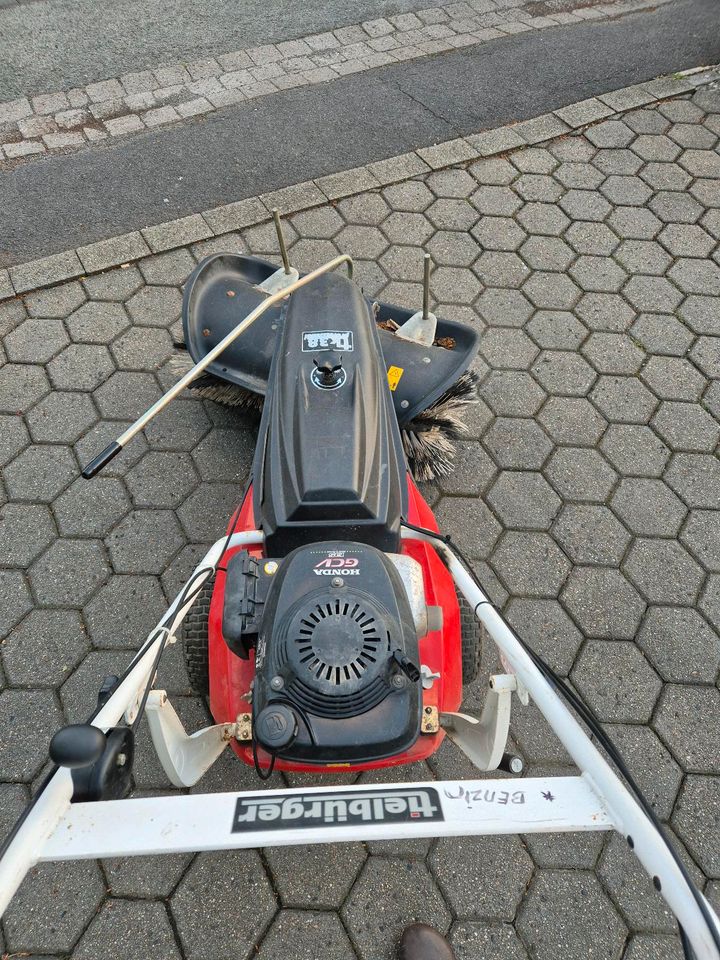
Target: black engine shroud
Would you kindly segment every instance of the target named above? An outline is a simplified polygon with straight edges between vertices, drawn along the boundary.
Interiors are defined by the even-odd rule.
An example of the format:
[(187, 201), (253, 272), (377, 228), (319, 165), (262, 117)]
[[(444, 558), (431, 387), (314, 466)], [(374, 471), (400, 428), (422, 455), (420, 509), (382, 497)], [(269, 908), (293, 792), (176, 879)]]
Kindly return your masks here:
[(257, 640), (253, 697), (253, 734), (262, 746), (284, 759), (313, 763), (362, 762), (380, 759), (409, 749), (420, 733), (422, 698), (419, 680), (417, 634), (402, 579), (391, 561), (378, 549), (360, 543), (328, 541), (298, 548), (281, 561), (268, 591)]

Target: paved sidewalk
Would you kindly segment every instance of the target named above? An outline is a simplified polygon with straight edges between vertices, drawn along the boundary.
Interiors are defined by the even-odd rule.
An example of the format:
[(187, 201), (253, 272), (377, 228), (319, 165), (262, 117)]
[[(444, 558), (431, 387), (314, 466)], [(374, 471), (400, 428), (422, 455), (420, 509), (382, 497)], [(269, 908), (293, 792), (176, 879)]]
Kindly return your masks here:
[[(287, 228), (294, 265), (307, 270), (343, 250), (357, 258), (357, 275), (368, 293), (411, 306), (420, 301), (421, 245), (435, 258), (432, 288), (439, 313), (481, 328), (481, 402), (451, 478), (426, 491), (442, 527), (457, 537), (510, 622), (573, 684), (600, 714), (713, 903), (720, 902), (720, 510), (720, 89), (715, 86), (633, 111), (547, 143), (443, 169), (295, 213)], [(172, 380), (167, 364), (178, 327), (182, 284), (198, 258), (215, 249), (247, 250), (277, 258), (271, 227), (263, 224), (0, 303), (0, 659), (0, 812), (7, 828), (41, 775), (48, 739), (60, 722), (85, 718), (103, 675), (121, 669), (208, 542), (217, 538), (238, 499), (254, 445), (251, 432), (230, 410), (182, 399), (92, 483), (77, 479), (78, 469)], [(620, 839), (586, 835), (358, 845), (42, 866), (28, 879), (2, 923), (7, 953), (80, 958), (315, 958), (385, 960), (402, 925), (420, 919), (450, 931), (460, 960), (679, 959), (670, 915)], [(512, 732), (532, 772), (567, 770), (567, 760), (533, 706), (515, 710)], [(161, 678), (189, 727), (205, 722), (205, 707), (190, 695), (178, 650), (171, 650)], [(200, 791), (256, 786), (252, 773), (226, 756), (199, 786)], [(432, 761), (412, 770), (412, 779), (463, 776), (471, 772), (455, 750), (446, 745)], [(140, 792), (167, 787), (147, 742), (141, 746), (136, 774)]]

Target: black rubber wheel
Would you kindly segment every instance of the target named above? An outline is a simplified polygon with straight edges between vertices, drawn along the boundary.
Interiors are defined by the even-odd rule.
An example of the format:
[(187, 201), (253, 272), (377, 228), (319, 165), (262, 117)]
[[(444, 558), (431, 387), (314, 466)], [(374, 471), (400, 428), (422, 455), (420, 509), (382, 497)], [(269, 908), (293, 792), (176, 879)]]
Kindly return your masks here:
[(214, 576), (203, 587), (182, 624), (182, 643), (184, 659), (191, 687), (194, 693), (201, 696), (207, 696), (209, 692), (208, 624), (209, 613), (214, 584)]
[(476, 680), (480, 671), (482, 648), (485, 630), (483, 626), (475, 616), (473, 608), (462, 594), (458, 593), (458, 599), (460, 611), (462, 663), (462, 679), (463, 685), (468, 685)]

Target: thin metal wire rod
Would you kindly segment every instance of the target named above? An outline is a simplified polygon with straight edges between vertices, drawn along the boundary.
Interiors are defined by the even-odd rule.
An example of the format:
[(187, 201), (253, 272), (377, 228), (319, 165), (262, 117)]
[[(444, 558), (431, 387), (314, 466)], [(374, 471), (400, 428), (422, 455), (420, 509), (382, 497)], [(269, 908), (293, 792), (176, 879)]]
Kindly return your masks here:
[(353, 266), (351, 256), (343, 254), (269, 295), (240, 322), (157, 401), (148, 409), (82, 471), (82, 475), (86, 478), (92, 477), (115, 456), (159, 413), (194, 380), (257, 319), (273, 305), (319, 277), (343, 264), (347, 265), (348, 275), (351, 280), (353, 273)]
[(279, 212), (277, 208), (273, 208), (271, 211), (275, 227), (285, 274), (290, 274), (290, 264), (287, 251), (280, 218)]

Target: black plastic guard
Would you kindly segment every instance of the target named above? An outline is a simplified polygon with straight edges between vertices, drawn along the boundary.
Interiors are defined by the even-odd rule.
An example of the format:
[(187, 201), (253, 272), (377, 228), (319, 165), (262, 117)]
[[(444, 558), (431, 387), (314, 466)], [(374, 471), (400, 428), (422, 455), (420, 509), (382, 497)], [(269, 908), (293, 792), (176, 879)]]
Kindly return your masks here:
[[(279, 268), (260, 258), (229, 253), (206, 257), (192, 273), (186, 285), (183, 304), (183, 326), (186, 345), (193, 360), (197, 362), (264, 299), (264, 294), (255, 288)], [(451, 349), (439, 346), (427, 347), (400, 338), (379, 326), (378, 332), (398, 422), (402, 426), (440, 397), (469, 366), (478, 350), (479, 334), (464, 324), (438, 319), (437, 339), (454, 343)], [(208, 373), (264, 396), (277, 336), (287, 305), (283, 302), (268, 310), (208, 368)], [(390, 320), (402, 325), (415, 311), (380, 302), (376, 318), (379, 323)]]

